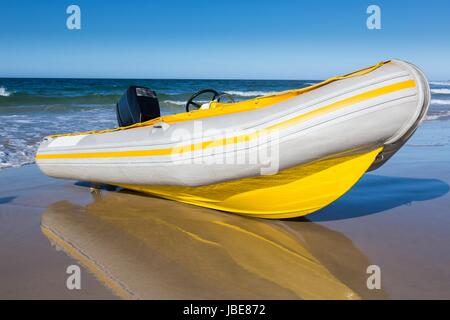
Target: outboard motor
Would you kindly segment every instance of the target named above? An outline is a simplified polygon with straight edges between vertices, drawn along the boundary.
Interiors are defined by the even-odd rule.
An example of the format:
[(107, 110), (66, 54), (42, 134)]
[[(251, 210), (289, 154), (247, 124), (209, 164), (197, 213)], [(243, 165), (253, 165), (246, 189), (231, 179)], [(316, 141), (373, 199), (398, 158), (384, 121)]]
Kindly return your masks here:
[(120, 127), (127, 126), (138, 123), (147, 121), (155, 118), (160, 117), (160, 109), (157, 96), (155, 92), (149, 88), (137, 86), (130, 86), (125, 93), (120, 99), (116, 105), (116, 111), (118, 123)]

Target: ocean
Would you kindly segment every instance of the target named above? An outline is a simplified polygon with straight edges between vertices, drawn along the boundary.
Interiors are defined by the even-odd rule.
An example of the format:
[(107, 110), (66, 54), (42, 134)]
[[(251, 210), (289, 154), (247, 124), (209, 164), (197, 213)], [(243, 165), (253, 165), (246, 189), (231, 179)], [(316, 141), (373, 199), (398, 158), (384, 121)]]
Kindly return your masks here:
[[(0, 169), (20, 166), (33, 163), (35, 152), (42, 138), (51, 134), (112, 128), (117, 126), (115, 111), (115, 104), (129, 85), (137, 85), (149, 87), (156, 91), (163, 115), (184, 112), (184, 105), (186, 101), (193, 93), (202, 89), (210, 88), (231, 94), (238, 101), (285, 90), (305, 87), (320, 81), (315, 80), (195, 80), (157, 79), (153, 80), (133, 79), (40, 79), (0, 78)], [(430, 81), (432, 96), (432, 104), (425, 121), (450, 121), (450, 81)]]

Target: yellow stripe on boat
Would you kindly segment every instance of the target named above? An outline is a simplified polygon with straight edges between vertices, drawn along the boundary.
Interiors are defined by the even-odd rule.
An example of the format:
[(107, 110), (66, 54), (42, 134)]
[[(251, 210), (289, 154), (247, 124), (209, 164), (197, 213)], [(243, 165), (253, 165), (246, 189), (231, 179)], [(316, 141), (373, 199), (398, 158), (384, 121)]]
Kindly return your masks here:
[(257, 132), (224, 139), (219, 139), (171, 148), (144, 150), (113, 151), (103, 152), (89, 152), (73, 153), (51, 154), (37, 154), (35, 159), (60, 159), (83, 158), (103, 158), (132, 157), (161, 156), (180, 153), (191, 152), (195, 150), (199, 150), (244, 142), (260, 137), (264, 134), (268, 134), (273, 130), (294, 125), (302, 121), (306, 121), (322, 114), (334, 111), (341, 108), (401, 90), (415, 87), (416, 83), (413, 79), (404, 81), (368, 91), (325, 106), (290, 119), (257, 131)]

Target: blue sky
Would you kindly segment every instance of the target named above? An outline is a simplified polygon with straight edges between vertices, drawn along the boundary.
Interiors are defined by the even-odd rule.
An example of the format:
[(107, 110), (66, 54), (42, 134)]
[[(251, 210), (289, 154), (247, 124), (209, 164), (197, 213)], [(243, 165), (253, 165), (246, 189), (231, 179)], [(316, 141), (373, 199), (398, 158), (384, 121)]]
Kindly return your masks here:
[[(321, 79), (370, 65), (383, 59), (398, 58), (410, 61), (424, 69), (430, 79), (450, 80), (450, 0), (408, 1), (362, 1), (358, 0), (336, 1), (264, 0), (255, 1), (235, 0), (150, 0), (144, 1), (58, 0), (0, 0), (0, 77), (82, 77), (105, 78), (184, 78), (281, 79)], [(366, 26), (366, 9), (371, 4), (378, 4), (382, 11), (382, 30), (368, 30)], [(80, 5), (82, 30), (71, 30), (66, 29), (66, 8), (71, 4)]]

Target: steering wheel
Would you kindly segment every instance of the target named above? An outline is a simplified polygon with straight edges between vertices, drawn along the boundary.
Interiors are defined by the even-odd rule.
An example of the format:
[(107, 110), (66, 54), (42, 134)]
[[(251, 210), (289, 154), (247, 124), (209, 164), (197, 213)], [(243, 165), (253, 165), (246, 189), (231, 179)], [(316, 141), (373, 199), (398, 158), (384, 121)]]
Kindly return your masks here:
[(220, 93), (215, 90), (211, 89), (206, 89), (199, 91), (192, 95), (186, 103), (185, 108), (186, 106), (186, 112), (192, 111), (190, 109), (191, 104), (192, 105), (196, 108), (194, 109), (198, 109), (200, 108), (202, 104), (194, 101), (197, 97), (206, 93), (211, 93), (214, 95), (213, 96), (210, 101), (210, 102), (215, 100), (219, 95), (220, 97)]

